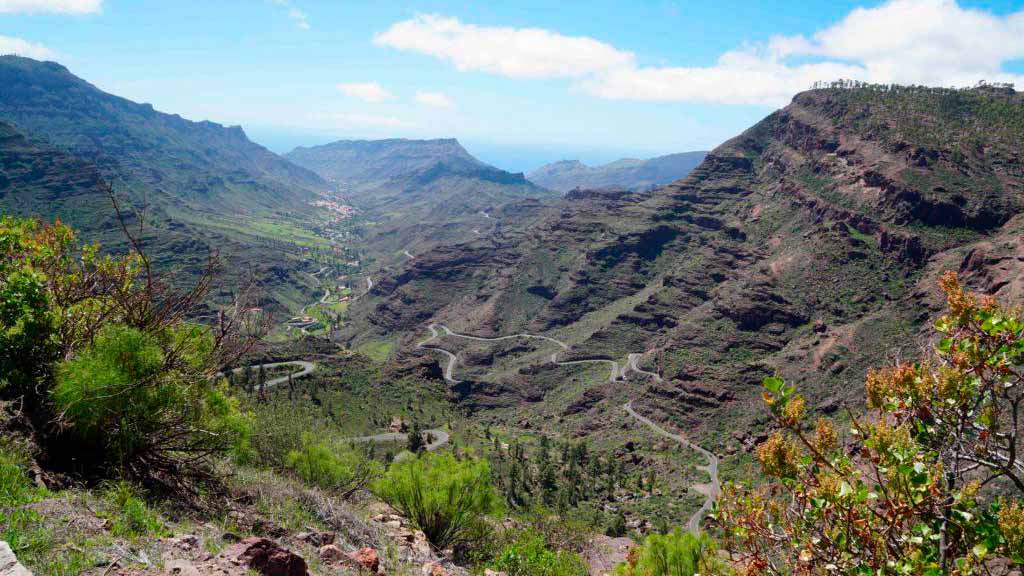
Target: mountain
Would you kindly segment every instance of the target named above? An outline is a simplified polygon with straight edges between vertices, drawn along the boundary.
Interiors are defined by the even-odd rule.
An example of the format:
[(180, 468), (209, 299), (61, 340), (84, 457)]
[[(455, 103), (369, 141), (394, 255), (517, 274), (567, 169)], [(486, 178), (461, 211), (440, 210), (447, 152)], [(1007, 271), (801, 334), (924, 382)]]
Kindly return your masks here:
[(639, 191), (646, 191), (672, 182), (686, 176), (704, 160), (708, 152), (684, 152), (644, 160), (636, 159), (623, 159), (603, 165), (591, 167), (583, 164), (577, 160), (567, 160), (545, 165), (528, 174), (527, 179), (540, 186), (550, 189), (565, 192), (575, 189), (621, 189)]
[(386, 139), (382, 140), (343, 140), (320, 146), (308, 147), (298, 147), (285, 156), (296, 164), (310, 169), (329, 181), (361, 184), (384, 181), (429, 168), (439, 163), (456, 163), (484, 167), (483, 163), (473, 157), (454, 139), (415, 140), (403, 139)]
[(310, 232), (318, 214), (311, 204), (329, 185), (312, 172), (299, 167), (248, 140), (241, 128), (206, 122), (193, 122), (101, 91), (58, 64), (5, 55), (0, 58), (0, 134), (0, 163), (5, 169), (0, 185), (4, 213), (30, 214), (48, 218), (59, 215), (75, 224), (88, 239), (102, 239), (113, 250), (124, 245), (106, 189), (95, 185), (99, 180), (111, 183), (130, 218), (143, 217), (146, 224), (140, 236), (155, 261), (180, 282), (187, 282), (201, 272), (210, 253), (218, 252), (227, 267), (228, 287), (252, 270), (267, 294), (265, 306), (278, 313), (298, 306), (313, 289), (293, 274), (311, 245), (323, 244)]
[(0, 60), (0, 118), (26, 134), (94, 162), (108, 175), (115, 176), (132, 193), (166, 196), (193, 209), (238, 209), (251, 212), (255, 206), (279, 211), (286, 204), (296, 204), (313, 198), (313, 192), (325, 188), (325, 183), (312, 172), (299, 168), (249, 140), (240, 127), (226, 127), (210, 122), (194, 122), (104, 92), (76, 76), (59, 64), (5, 55)]
[[(507, 172), (481, 162), (468, 153), (456, 139), (419, 140), (391, 139), (365, 141), (347, 140), (309, 148), (298, 148), (285, 155), (290, 161), (313, 171), (337, 186), (337, 194), (346, 202), (358, 207), (369, 224), (361, 229), (363, 239), (369, 250), (378, 254), (400, 252), (412, 247), (417, 253), (432, 246), (461, 241), (488, 234), (499, 226), (518, 227), (528, 220), (537, 201), (554, 198), (556, 193), (532, 184), (521, 174)], [(500, 212), (504, 217), (499, 220), (492, 216)]]
[(435, 342), (461, 352), (454, 391), (469, 408), (484, 410), (513, 428), (520, 421), (545, 423), (537, 433), (612, 439), (627, 425), (620, 407), (628, 400), (653, 419), (671, 421), (713, 450), (740, 454), (722, 461), (726, 475), (740, 471), (747, 450), (767, 425), (758, 400), (761, 378), (779, 372), (806, 393), (809, 407), (828, 413), (860, 400), (866, 368), (919, 354), (923, 330), (940, 307), (935, 281), (943, 270), (959, 270), (969, 287), (1016, 302), (1024, 296), (1024, 95), (1006, 90), (867, 87), (814, 90), (797, 95), (792, 103), (716, 149), (687, 178), (648, 193), (576, 191), (545, 211), (527, 228), (428, 252), (379, 278), (371, 294), (352, 309), (351, 341), (403, 333), (401, 344), (422, 341), (429, 322), (440, 322), (458, 332), (491, 337), (525, 332), (557, 338), (569, 346), (562, 359), (609, 359), (627, 365), (630, 354), (642, 354), (637, 365), (661, 374), (661, 382), (634, 375), (626, 382), (609, 382), (607, 367), (556, 366), (550, 362), (551, 345), (522, 339), (472, 348), (456, 337)]

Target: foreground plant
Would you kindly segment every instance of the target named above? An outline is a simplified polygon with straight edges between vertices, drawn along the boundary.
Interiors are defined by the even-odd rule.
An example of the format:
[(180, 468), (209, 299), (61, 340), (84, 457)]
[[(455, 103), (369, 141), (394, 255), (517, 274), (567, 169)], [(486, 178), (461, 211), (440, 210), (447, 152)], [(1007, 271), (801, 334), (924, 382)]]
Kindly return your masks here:
[(216, 375), (222, 367), (240, 357), (258, 337), (261, 326), (241, 304), (219, 315), (214, 326), (200, 326), (187, 321), (208, 295), (217, 261), (213, 256), (197, 286), (180, 291), (154, 273), (134, 236), (123, 227), (133, 249), (126, 256), (102, 256), (98, 246), (80, 243), (72, 229), (60, 223), (46, 224), (33, 220), (0, 217), (0, 400), (10, 400), (21, 406), (36, 430), (46, 466), (88, 476), (126, 476), (176, 485), (202, 474), (213, 457), (234, 450), (236, 454), (246, 454), (249, 423)]
[(490, 564), (494, 570), (512, 576), (587, 576), (587, 567), (577, 553), (567, 550), (552, 549), (541, 534), (525, 531), (515, 535), (511, 542), (502, 548)]
[(307, 482), (338, 493), (342, 497), (346, 497), (367, 485), (381, 475), (382, 467), (379, 462), (370, 459), (366, 453), (351, 446), (332, 444), (318, 440), (311, 434), (303, 434), (301, 449), (290, 451), (287, 457), (286, 466)]
[(479, 529), (484, 516), (497, 512), (500, 508), (500, 498), (492, 483), (490, 467), (486, 461), (468, 458), (457, 458), (449, 453), (428, 453), (420, 456), (393, 463), (382, 478), (372, 487), (375, 493), (396, 508), (422, 531), (433, 546), (442, 549), (465, 542)]
[(1024, 322), (1019, 311), (964, 291), (951, 272), (939, 282), (947, 298), (949, 313), (934, 324), (942, 337), (928, 360), (869, 372), (866, 382), (868, 415), (852, 419), (849, 441), (842, 442), (833, 422), (824, 418), (808, 421), (804, 398), (779, 378), (766, 378), (764, 397), (779, 428), (755, 452), (770, 483), (760, 488), (729, 486), (717, 512), (728, 546), (749, 574), (916, 574), (924, 575), (985, 573), (985, 561), (994, 555), (1024, 562), (1024, 512), (1018, 499), (1024, 494), (1024, 464), (1019, 453), (1019, 416), (1024, 393)]
[(696, 535), (676, 529), (668, 534), (650, 534), (640, 546), (631, 551), (627, 562), (617, 567), (614, 576), (676, 576), (715, 575), (731, 573), (725, 564), (717, 555), (715, 541), (706, 534), (702, 533)]

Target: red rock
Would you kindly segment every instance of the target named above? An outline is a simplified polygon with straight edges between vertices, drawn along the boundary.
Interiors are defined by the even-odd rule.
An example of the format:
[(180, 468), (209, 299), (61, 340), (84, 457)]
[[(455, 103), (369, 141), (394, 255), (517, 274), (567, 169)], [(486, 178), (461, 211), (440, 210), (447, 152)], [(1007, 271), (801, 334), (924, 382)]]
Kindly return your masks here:
[(220, 556), (237, 565), (241, 565), (255, 570), (265, 576), (308, 576), (307, 566), (304, 560), (299, 556), (268, 539), (254, 536), (246, 538), (224, 550)]
[(450, 574), (440, 563), (431, 561), (424, 564), (422, 568), (422, 576), (450, 576)]
[(347, 557), (356, 564), (374, 573), (378, 573), (380, 565), (379, 556), (376, 550), (372, 548), (367, 547), (347, 554)]

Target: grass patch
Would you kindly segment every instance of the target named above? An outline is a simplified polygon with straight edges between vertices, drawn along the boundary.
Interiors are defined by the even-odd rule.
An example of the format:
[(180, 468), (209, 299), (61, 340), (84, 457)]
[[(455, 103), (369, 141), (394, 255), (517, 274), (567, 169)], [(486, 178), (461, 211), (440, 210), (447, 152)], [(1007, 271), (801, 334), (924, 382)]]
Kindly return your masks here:
[(372, 359), (376, 362), (381, 363), (385, 362), (390, 356), (393, 350), (394, 344), (392, 341), (371, 340), (360, 344), (356, 349), (356, 351)]
[(104, 490), (103, 496), (110, 506), (110, 510), (99, 515), (107, 518), (111, 523), (110, 531), (114, 536), (132, 541), (136, 541), (142, 538), (165, 536), (167, 531), (157, 513), (149, 508), (136, 488), (127, 482), (121, 481), (111, 485)]

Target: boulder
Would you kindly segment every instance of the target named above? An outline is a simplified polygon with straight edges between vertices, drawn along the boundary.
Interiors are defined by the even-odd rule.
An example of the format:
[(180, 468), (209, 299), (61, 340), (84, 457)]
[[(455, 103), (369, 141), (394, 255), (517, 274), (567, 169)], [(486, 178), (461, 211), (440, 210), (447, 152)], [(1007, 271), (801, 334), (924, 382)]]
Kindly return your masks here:
[(303, 532), (296, 534), (295, 539), (317, 547), (326, 546), (335, 542), (336, 535), (332, 532), (319, 532), (314, 531), (310, 532)]
[(306, 562), (299, 556), (268, 539), (254, 536), (246, 538), (222, 551), (220, 557), (233, 564), (250, 568), (265, 576), (308, 576)]
[(329, 564), (338, 562), (342, 560), (346, 557), (345, 553), (337, 546), (333, 544), (326, 544), (319, 549), (318, 554), (321, 561)]
[(32, 576), (31, 572), (21, 564), (7, 542), (0, 540), (0, 576)]

